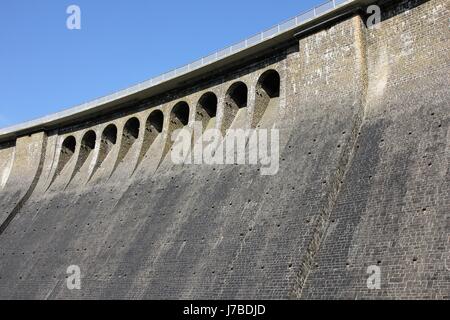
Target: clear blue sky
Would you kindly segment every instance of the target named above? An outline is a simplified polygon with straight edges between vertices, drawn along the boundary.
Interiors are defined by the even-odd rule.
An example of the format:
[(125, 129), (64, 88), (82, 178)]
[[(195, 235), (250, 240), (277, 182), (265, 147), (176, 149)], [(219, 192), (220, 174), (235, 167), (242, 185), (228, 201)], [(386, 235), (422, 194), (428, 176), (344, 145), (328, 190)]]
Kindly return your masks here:
[[(180, 66), (253, 35), (324, 1), (320, 0), (287, 0), (283, 1), (251, 0), (191, 0), (127, 0), (74, 0), (70, 1), (58, 0), (2, 0), (0, 6), (0, 127), (4, 127), (59, 111), (127, 87)], [(81, 30), (70, 30), (66, 29), (67, 7), (73, 3), (81, 8)]]

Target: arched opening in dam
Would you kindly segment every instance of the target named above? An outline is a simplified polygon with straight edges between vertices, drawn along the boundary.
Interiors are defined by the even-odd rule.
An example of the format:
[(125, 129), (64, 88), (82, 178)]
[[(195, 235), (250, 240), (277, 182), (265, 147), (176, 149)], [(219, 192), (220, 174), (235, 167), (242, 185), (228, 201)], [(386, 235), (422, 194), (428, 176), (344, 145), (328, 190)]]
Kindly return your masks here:
[(268, 70), (261, 75), (258, 81), (257, 88), (257, 89), (261, 88), (270, 98), (274, 98), (279, 97), (280, 93), (280, 76), (278, 72), (274, 70)]
[(109, 145), (115, 145), (117, 141), (117, 127), (113, 124), (109, 124), (104, 130), (102, 134), (102, 143)]
[(75, 152), (76, 146), (76, 140), (74, 136), (69, 136), (64, 139), (64, 140), (61, 146), (60, 154), (57, 167), (52, 183), (53, 183), (57, 176), (59, 176), (63, 170), (69, 162), (73, 156)]
[(106, 158), (113, 148), (117, 141), (117, 127), (113, 124), (109, 124), (103, 131), (101, 139), (100, 146), (99, 154), (97, 164), (97, 168), (101, 166), (103, 162)]
[(74, 136), (68, 136), (63, 142), (61, 149), (59, 162), (59, 166), (58, 175), (61, 172), (72, 157), (75, 152), (76, 146), (76, 140)]
[[(450, 77), (449, 0), (346, 1), (323, 0), (323, 4), (274, 27), (193, 63), (115, 93), (42, 118), (0, 130), (0, 299), (55, 300), (106, 299), (181, 300), (181, 307), (173, 310), (175, 319), (185, 315), (214, 315), (182, 300), (303, 300), (450, 299), (450, 199), (448, 191), (450, 136)], [(381, 15), (375, 26), (369, 25), (367, 6), (378, 5)], [(28, 93), (32, 106), (41, 106), (39, 96), (19, 84), (17, 94)], [(120, 164), (119, 154), (127, 138), (133, 143)], [(195, 119), (220, 130), (199, 131)], [(2, 103), (11, 111), (20, 110), (14, 99)], [(123, 68), (115, 68), (110, 74), (123, 78)], [(48, 96), (58, 89), (48, 85)]]
[(124, 137), (128, 140), (132, 141), (136, 140), (139, 136), (140, 122), (135, 116), (127, 121), (124, 127), (123, 133), (123, 137)]
[(95, 131), (91, 130), (90, 130), (85, 133), (83, 137), (80, 145), (80, 149), (76, 165), (71, 176), (69, 183), (72, 181), (75, 176), (83, 167), (95, 148), (97, 135), (96, 135)]
[(154, 110), (149, 116), (146, 123), (146, 131), (151, 132), (161, 133), (163, 129), (164, 119), (164, 115), (162, 111), (160, 110)]
[(16, 142), (14, 139), (14, 142), (10, 144), (7, 144), (3, 146), (0, 146), (0, 190), (5, 186), (9, 178), (13, 166), (15, 155)]
[(227, 130), (232, 125), (233, 121), (237, 121), (239, 127), (245, 120), (246, 109), (248, 102), (248, 89), (246, 84), (240, 81), (232, 84), (228, 89), (225, 97), (225, 101), (223, 117), (223, 122), (222, 127), (223, 131)]
[(247, 107), (248, 97), (248, 89), (246, 85), (242, 82), (237, 82), (232, 85), (228, 90), (227, 95), (227, 102), (232, 105), (231, 106), (239, 109)]
[(90, 131), (86, 132), (82, 139), (81, 145), (81, 149), (89, 152), (93, 150), (95, 148), (96, 138), (96, 133), (92, 130), (88, 130)]
[(160, 110), (153, 110), (148, 117), (146, 122), (143, 141), (143, 145), (139, 156), (138, 165), (142, 160), (159, 134), (162, 132), (164, 124), (164, 113)]
[(280, 87), (280, 76), (278, 72), (274, 70), (268, 70), (263, 73), (260, 77), (257, 83), (256, 88), (256, 93), (255, 108), (253, 113), (252, 122), (252, 127), (256, 127), (260, 122), (266, 112), (276, 111), (276, 109), (279, 105)]
[(89, 130), (89, 131), (85, 133), (82, 139), (80, 147), (80, 151), (77, 163), (75, 170), (75, 172), (79, 171), (83, 166), (90, 155), (95, 148), (96, 140), (96, 134), (93, 130)]
[(140, 126), (140, 122), (135, 116), (126, 122), (124, 126), (122, 134), (122, 138), (118, 158), (118, 163), (122, 162), (126, 156), (133, 145), (139, 137)]
[(64, 139), (61, 150), (61, 153), (71, 157), (75, 151), (76, 145), (76, 140), (74, 136), (70, 136), (65, 139)]
[(171, 127), (172, 131), (174, 129), (180, 128), (187, 125), (189, 121), (189, 115), (190, 111), (189, 106), (185, 101), (181, 101), (176, 104), (173, 108), (171, 112), (170, 119)]
[(197, 105), (196, 116), (196, 121), (202, 122), (202, 126), (203, 130), (214, 128), (217, 112), (217, 106), (218, 100), (216, 95), (212, 92), (207, 92), (201, 96)]
[(190, 108), (187, 102), (183, 101), (179, 101), (181, 102), (176, 103), (172, 109), (170, 113), (169, 124), (169, 133), (168, 142), (164, 152), (164, 156), (170, 150), (172, 150), (173, 143), (175, 140), (175, 136), (173, 135), (176, 130), (181, 129), (189, 124), (189, 120), (190, 112)]

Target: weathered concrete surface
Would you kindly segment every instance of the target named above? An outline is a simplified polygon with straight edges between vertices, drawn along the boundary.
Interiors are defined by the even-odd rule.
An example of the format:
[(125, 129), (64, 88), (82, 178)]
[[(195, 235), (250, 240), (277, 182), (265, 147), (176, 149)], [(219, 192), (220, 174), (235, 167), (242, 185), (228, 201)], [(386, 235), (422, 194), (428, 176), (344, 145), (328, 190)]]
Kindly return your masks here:
[[(383, 21), (375, 27), (366, 28), (363, 17), (353, 15), (326, 28), (304, 36), (287, 48), (194, 86), (143, 102), (129, 111), (57, 131), (31, 137), (38, 151), (24, 155), (24, 142), (18, 138), (15, 149), (10, 146), (0, 149), (0, 178), (6, 182), (0, 192), (3, 219), (12, 217), (0, 236), (0, 298), (78, 299), (83, 298), (380, 298), (449, 298), (450, 278), (445, 263), (449, 250), (449, 204), (448, 185), (450, 69), (449, 4), (443, 0), (426, 1), (405, 1), (382, 7)], [(170, 158), (171, 132), (200, 118), (224, 132), (227, 128), (274, 127), (280, 130), (280, 170), (275, 176), (261, 176), (259, 166), (233, 165), (174, 165)], [(66, 268), (71, 265), (81, 266), (82, 290), (67, 290)], [(366, 269), (370, 264), (381, 267), (381, 290), (368, 290)], [(268, 72), (280, 75), (279, 95), (273, 98), (261, 84)], [(204, 93), (217, 96), (217, 114), (206, 113)], [(156, 116), (149, 116), (160, 109), (164, 115), (161, 134)], [(186, 106), (190, 109), (189, 118), (176, 106)], [(95, 143), (90, 143), (88, 132), (95, 132)], [(72, 135), (76, 141), (75, 147), (68, 142)], [(29, 166), (23, 165), (24, 159), (32, 159)]]
[[(450, 295), (450, 269), (444, 264), (450, 253), (449, 153), (450, 141), (449, 121), (450, 109), (450, 46), (449, 25), (450, 7), (448, 2), (431, 1), (426, 3), (413, 1), (402, 5), (390, 5), (382, 8), (383, 20), (379, 28), (367, 28), (368, 89), (365, 120), (361, 129), (358, 144), (330, 217), (332, 222), (316, 259), (317, 266), (310, 274), (302, 296), (306, 298), (332, 298), (336, 296), (349, 299), (377, 297), (393, 298), (448, 299)], [(365, 278), (368, 265), (377, 265), (381, 268), (383, 285), (377, 295), (367, 291), (366, 284), (358, 279)], [(329, 290), (326, 279), (333, 279), (335, 290)]]

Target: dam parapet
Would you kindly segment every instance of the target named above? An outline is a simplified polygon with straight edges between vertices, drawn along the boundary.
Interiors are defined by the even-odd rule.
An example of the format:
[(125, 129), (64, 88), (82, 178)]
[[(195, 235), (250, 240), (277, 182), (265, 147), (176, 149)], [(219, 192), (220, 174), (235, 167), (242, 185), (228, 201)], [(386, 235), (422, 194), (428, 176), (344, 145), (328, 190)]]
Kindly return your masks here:
[[(0, 298), (80, 299), (85, 298), (301, 299), (449, 298), (450, 274), (446, 266), (449, 255), (449, 182), (450, 64), (449, 2), (444, 0), (406, 1), (342, 1), (302, 22), (250, 46), (176, 77), (102, 100), (85, 107), (0, 132)], [(180, 164), (173, 163), (174, 133), (180, 129), (195, 130), (195, 122), (207, 129), (217, 129), (225, 138), (233, 129), (276, 129), (279, 133), (279, 168), (275, 175), (261, 175), (262, 165)], [(82, 275), (82, 290), (69, 290), (66, 285), (67, 267), (79, 265)], [(368, 5), (379, 5), (382, 19), (375, 25), (368, 25)], [(367, 285), (373, 265), (380, 269), (381, 287), (374, 289)]]

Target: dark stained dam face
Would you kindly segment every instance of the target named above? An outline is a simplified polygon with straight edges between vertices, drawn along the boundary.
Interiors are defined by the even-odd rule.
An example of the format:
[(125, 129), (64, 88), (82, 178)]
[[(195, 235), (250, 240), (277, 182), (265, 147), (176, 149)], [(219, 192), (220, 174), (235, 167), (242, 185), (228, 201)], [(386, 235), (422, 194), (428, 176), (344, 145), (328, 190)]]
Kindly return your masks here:
[[(224, 59), (218, 54), (203, 59), (201, 66), (153, 80), (90, 103), (34, 126), (20, 125), (13, 133), (0, 128), (0, 299), (246, 299), (412, 299), (448, 299), (450, 291), (450, 261), (448, 167), (450, 120), (450, 60), (449, 3), (447, 0), (349, 2), (303, 24), (283, 25), (261, 35), (265, 40), (253, 46), (250, 38), (244, 47), (233, 46)], [(194, 132), (199, 121), (203, 125), (200, 138), (205, 137), (208, 129), (243, 142), (242, 163), (192, 161), (179, 163), (172, 160), (175, 132)], [(277, 172), (264, 175), (265, 163), (246, 161), (272, 150), (261, 148), (269, 143), (276, 148)], [(370, 27), (364, 10), (367, 3), (380, 5), (381, 21)], [(187, 143), (187, 158), (196, 152), (194, 144)], [(259, 133), (255, 144), (245, 135), (249, 132)], [(79, 281), (69, 282), (79, 273)]]

